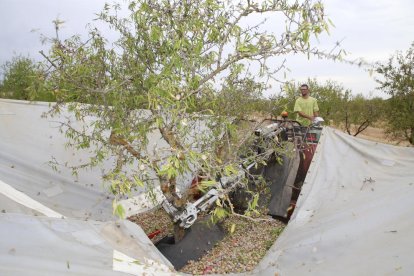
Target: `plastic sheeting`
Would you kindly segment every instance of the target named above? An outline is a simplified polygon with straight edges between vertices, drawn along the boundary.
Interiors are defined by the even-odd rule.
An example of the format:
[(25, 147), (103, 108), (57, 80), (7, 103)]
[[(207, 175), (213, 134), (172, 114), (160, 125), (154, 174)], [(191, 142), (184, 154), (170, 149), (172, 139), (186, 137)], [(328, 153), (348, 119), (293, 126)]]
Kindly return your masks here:
[[(112, 197), (101, 182), (101, 168), (81, 172), (77, 178), (71, 175), (70, 171), (61, 166), (56, 172), (47, 164), (53, 156), (58, 159), (75, 163), (89, 157), (88, 151), (75, 151), (64, 146), (65, 136), (58, 131), (57, 123), (40, 116), (50, 108), (44, 103), (34, 104), (20, 101), (0, 100), (0, 259), (0, 275), (123, 275), (127, 274), (141, 275), (145, 272), (149, 275), (170, 275), (173, 268), (169, 261), (161, 254), (138, 226), (131, 222), (117, 219), (112, 213)], [(137, 212), (150, 205), (141, 195), (137, 195), (140, 204), (130, 204), (131, 208), (130, 212)]]
[[(151, 243), (139, 227), (127, 221), (116, 221), (112, 214), (111, 197), (100, 182), (100, 171), (86, 171), (75, 181), (68, 171), (55, 172), (46, 164), (52, 156), (77, 160), (88, 157), (87, 153), (74, 153), (63, 147), (64, 136), (58, 132), (55, 123), (39, 116), (49, 108), (46, 104), (32, 104), (25, 102), (0, 100), (0, 274), (11, 275), (60, 275), (64, 274), (87, 275), (117, 275), (122, 273), (157, 275), (170, 274), (172, 266)], [(414, 158), (414, 149), (398, 147), (371, 142), (352, 137), (326, 127), (324, 131), (304, 184), (296, 209), (288, 226), (254, 271), (247, 274), (264, 275), (333, 275), (387, 275), (391, 274), (414, 275), (414, 234)]]
[[(103, 187), (100, 170), (96, 169), (87, 171), (81, 171), (78, 178), (73, 177), (68, 169), (60, 167), (58, 172), (54, 171), (48, 164), (53, 157), (60, 161), (67, 162), (75, 161), (80, 162), (88, 157), (87, 151), (78, 152), (65, 148), (64, 144), (66, 140), (63, 134), (59, 132), (57, 122), (41, 118), (42, 113), (48, 111), (49, 107), (47, 103), (31, 104), (27, 102), (0, 100), (0, 180), (26, 195), (65, 216), (83, 219), (90, 219), (106, 221), (116, 219), (112, 214), (112, 197)], [(7, 212), (9, 207), (3, 207), (1, 202), (0, 207)]]
[(41, 216), (37, 217), (21, 214), (0, 214), (0, 275), (62, 275), (66, 274), (79, 275), (126, 275), (122, 272), (131, 272), (135, 275), (142, 275), (145, 271), (150, 275), (171, 275), (171, 268), (168, 263), (147, 238), (141, 229), (129, 221), (111, 222), (86, 221), (67, 218), (63, 219), (52, 218)]

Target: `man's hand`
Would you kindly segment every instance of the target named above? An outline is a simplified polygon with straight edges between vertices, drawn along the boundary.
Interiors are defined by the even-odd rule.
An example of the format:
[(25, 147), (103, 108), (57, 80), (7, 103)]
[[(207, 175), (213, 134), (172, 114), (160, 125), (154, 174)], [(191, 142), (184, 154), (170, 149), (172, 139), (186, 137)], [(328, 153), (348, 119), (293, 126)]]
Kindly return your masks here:
[(309, 119), (312, 123), (315, 117), (313, 116), (308, 115), (303, 112), (299, 111), (298, 114), (302, 117), (308, 119)]

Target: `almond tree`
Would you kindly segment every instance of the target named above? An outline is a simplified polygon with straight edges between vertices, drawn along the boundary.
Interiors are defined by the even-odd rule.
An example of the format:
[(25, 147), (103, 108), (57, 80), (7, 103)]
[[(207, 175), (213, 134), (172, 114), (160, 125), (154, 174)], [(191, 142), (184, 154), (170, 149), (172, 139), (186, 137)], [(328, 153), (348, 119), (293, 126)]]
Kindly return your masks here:
[(406, 53), (398, 52), (389, 59), (387, 63), (377, 65), (376, 72), (382, 75), (382, 79), (378, 79), (377, 82), (382, 86), (378, 87), (391, 97), (387, 101), (387, 107), (385, 112), (387, 124), (387, 132), (395, 138), (397, 138), (408, 141), (412, 145), (414, 145), (414, 122), (413, 118), (414, 108), (414, 42)]
[[(298, 1), (278, 0), (250, 1), (210, 0), (139, 0), (127, 2), (128, 17), (121, 17), (123, 5), (106, 5), (96, 20), (106, 23), (117, 36), (116, 42), (109, 42), (98, 28), (91, 27), (86, 42), (77, 35), (64, 40), (59, 38), (60, 21), (55, 22), (57, 33), (56, 38), (51, 39), (52, 47), (49, 53), (42, 53), (50, 66), (48, 85), (58, 100), (49, 114), (59, 112), (64, 105), (81, 121), (88, 122), (87, 117), (95, 118), (87, 127), (78, 129), (69, 120), (61, 124), (72, 146), (93, 150), (94, 156), (90, 162), (74, 167), (74, 171), (82, 167), (94, 166), (109, 156), (117, 157), (112, 169), (104, 175), (117, 199), (128, 193), (136, 186), (159, 186), (167, 199), (177, 207), (182, 207), (185, 197), (177, 196), (176, 183), (186, 174), (198, 170), (201, 178), (214, 180), (218, 172), (228, 175), (236, 174), (241, 161), (237, 149), (245, 138), (239, 137), (240, 141), (230, 140), (229, 135), (235, 127), (228, 116), (219, 116), (221, 104), (215, 104), (216, 96), (227, 91), (260, 95), (270, 77), (275, 77), (284, 67), (283, 61), (275, 69), (267, 66), (269, 58), (277, 56), (282, 57), (292, 54), (314, 55), (320, 58), (339, 58), (331, 53), (327, 54), (311, 45), (311, 39), (328, 30), (328, 23), (322, 2), (309, 0)], [(148, 134), (158, 132), (169, 145), (148, 151)], [(211, 131), (199, 132), (189, 140), (188, 133), (197, 131), (195, 123), (201, 120)], [(264, 17), (275, 22), (272, 30), (266, 29)], [(137, 168), (131, 171), (125, 168), (130, 164)], [(207, 106), (199, 103), (211, 99)], [(236, 110), (243, 110), (243, 103)]]
[(7, 61), (1, 66), (2, 70), (2, 75), (0, 79), (0, 97), (5, 98), (24, 100), (32, 100), (53, 101), (54, 99), (51, 93), (49, 93), (43, 90), (43, 86), (45, 77), (45, 72), (43, 71), (42, 64), (38, 63), (27, 57), (19, 55), (14, 57), (9, 61)]

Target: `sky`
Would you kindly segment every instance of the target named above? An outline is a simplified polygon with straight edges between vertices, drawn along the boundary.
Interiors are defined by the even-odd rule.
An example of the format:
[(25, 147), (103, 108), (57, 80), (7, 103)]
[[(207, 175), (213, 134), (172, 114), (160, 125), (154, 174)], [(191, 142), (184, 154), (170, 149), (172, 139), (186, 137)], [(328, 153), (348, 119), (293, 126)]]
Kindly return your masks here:
[[(362, 58), (369, 62), (384, 62), (397, 51), (406, 51), (414, 40), (414, 17), (412, 13), (414, 6), (414, 0), (324, 0), (325, 12), (334, 23), (335, 27), (331, 27), (329, 35), (322, 35), (316, 43), (320, 48), (329, 50), (335, 46), (336, 42), (341, 41), (341, 47), (346, 50), (348, 54), (346, 58), (351, 60)], [(61, 35), (86, 34), (86, 25), (92, 21), (105, 4), (105, 0), (0, 0), (0, 64), (3, 64), (14, 56), (19, 55), (27, 56), (36, 60), (42, 60), (39, 50), (47, 50), (47, 46), (43, 45), (40, 40), (40, 34), (54, 36), (54, 28), (52, 21), (58, 18), (65, 22)], [(297, 56), (288, 58), (287, 65), (291, 71), (286, 75), (286, 80), (294, 80), (305, 83), (308, 78), (314, 78), (322, 83), (330, 79), (340, 84), (345, 88), (351, 90), (353, 94), (361, 93), (368, 97), (387, 97), (375, 88), (379, 85), (374, 80), (375, 75), (371, 75), (363, 68), (349, 64), (311, 58), (310, 60), (303, 56)]]

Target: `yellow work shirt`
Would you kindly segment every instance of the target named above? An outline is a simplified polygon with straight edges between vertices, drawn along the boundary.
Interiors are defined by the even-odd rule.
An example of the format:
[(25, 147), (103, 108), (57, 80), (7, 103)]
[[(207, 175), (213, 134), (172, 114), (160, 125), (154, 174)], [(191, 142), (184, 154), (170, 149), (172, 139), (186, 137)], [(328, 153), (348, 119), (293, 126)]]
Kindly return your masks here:
[[(318, 106), (317, 101), (315, 98), (309, 96), (306, 100), (302, 97), (300, 97), (295, 101), (294, 112), (300, 112), (298, 111), (305, 113), (305, 114), (310, 116), (314, 116), (314, 112), (320, 111)], [(306, 126), (310, 125), (311, 121), (309, 119), (301, 117), (298, 113), (297, 113), (297, 117), (296, 119), (301, 125)]]

